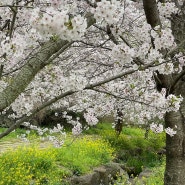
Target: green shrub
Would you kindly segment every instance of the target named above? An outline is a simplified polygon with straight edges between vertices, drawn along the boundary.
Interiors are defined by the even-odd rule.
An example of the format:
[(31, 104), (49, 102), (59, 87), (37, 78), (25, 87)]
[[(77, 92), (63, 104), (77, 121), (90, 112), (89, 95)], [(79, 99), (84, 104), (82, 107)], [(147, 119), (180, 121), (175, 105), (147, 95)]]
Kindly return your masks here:
[(135, 180), (135, 185), (144, 185), (142, 184), (147, 185), (163, 185), (164, 183), (164, 173), (165, 165), (164, 163), (160, 166), (156, 167), (152, 169), (152, 173), (148, 178), (144, 177), (143, 178), (139, 180), (137, 177)]

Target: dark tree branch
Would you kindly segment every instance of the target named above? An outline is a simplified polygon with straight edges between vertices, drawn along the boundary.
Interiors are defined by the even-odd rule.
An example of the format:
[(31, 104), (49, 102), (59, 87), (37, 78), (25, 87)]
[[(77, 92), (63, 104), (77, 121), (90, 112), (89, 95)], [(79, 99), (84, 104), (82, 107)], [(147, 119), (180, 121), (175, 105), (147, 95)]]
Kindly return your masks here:
[(156, 27), (157, 25), (161, 25), (160, 19), (159, 17), (159, 13), (157, 8), (157, 4), (156, 0), (143, 0), (143, 5), (146, 17), (148, 24), (150, 24), (152, 28)]
[(13, 17), (11, 23), (9, 33), (10, 39), (13, 35), (13, 32), (16, 19), (17, 13), (18, 13), (17, 8), (18, 7), (10, 7), (10, 9), (11, 9), (13, 13)]
[(171, 90), (168, 92), (173, 93), (174, 90), (179, 80), (181, 80), (185, 75), (185, 68), (176, 78), (172, 83), (172, 85), (171, 85), (169, 90)]

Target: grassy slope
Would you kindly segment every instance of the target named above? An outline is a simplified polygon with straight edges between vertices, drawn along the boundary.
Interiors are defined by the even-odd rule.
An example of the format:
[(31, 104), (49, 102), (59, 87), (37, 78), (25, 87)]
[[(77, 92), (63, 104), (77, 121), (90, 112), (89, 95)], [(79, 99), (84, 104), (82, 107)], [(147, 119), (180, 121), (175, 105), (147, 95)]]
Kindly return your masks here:
[[(152, 176), (146, 180), (148, 185), (159, 184), (162, 182), (163, 166), (163, 158), (159, 157), (156, 153), (159, 149), (163, 147), (165, 138), (163, 134), (157, 135), (150, 132), (148, 140), (144, 139), (145, 130), (138, 128), (131, 128), (125, 127), (119, 137), (117, 137), (110, 124), (97, 124), (99, 125), (88, 130), (74, 142), (71, 145), (71, 137), (69, 133), (67, 141), (67, 145), (60, 149), (52, 148), (40, 149), (35, 145), (28, 148), (21, 148), (15, 151), (4, 153), (0, 158), (0, 179), (4, 179), (0, 184), (5, 185), (14, 184), (18, 185), (27, 182), (35, 184), (60, 184), (64, 178), (73, 174), (80, 175), (89, 172), (94, 167), (106, 163), (114, 158), (115, 156), (119, 158), (120, 162), (124, 163), (127, 167), (134, 167), (136, 173), (141, 172), (142, 168), (148, 167), (154, 170), (153, 176)], [(7, 141), (16, 139), (17, 135), (24, 132), (24, 130), (17, 130), (3, 140)]]
[(127, 165), (131, 166), (142, 167), (146, 166), (147, 167), (153, 167), (157, 165), (161, 162), (161, 157), (157, 153), (159, 150), (165, 146), (165, 135), (164, 133), (160, 134), (155, 134), (149, 131), (149, 135), (148, 139), (144, 139), (145, 130), (140, 128), (138, 128), (124, 127), (122, 132), (119, 137), (117, 137), (113, 129), (112, 129), (110, 124), (99, 124), (98, 126), (88, 131), (86, 131), (87, 134), (91, 134), (95, 133), (101, 136), (110, 143), (113, 148), (115, 149), (119, 156)]

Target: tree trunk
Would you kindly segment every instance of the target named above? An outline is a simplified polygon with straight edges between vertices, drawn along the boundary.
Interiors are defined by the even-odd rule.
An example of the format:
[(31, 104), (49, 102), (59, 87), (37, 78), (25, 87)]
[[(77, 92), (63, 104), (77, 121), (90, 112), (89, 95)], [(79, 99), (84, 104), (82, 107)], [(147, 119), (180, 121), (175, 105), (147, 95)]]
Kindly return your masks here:
[(166, 164), (165, 175), (164, 179), (165, 185), (184, 185), (185, 183), (185, 116), (185, 82), (181, 80), (180, 80), (177, 85), (174, 91), (174, 94), (178, 96), (178, 95), (182, 95), (184, 99), (182, 103), (181, 104), (180, 109), (176, 112), (172, 112), (166, 113), (165, 120), (165, 125), (166, 129), (168, 127), (173, 128), (177, 127), (175, 130), (177, 131), (176, 135), (172, 137), (170, 137), (167, 133), (166, 138)]
[[(164, 180), (164, 184), (167, 185), (185, 185), (185, 85), (184, 76), (182, 76), (177, 83), (173, 88), (173, 92), (172, 93), (176, 95), (181, 95), (184, 99), (182, 103), (181, 104), (179, 111), (175, 112), (170, 112), (166, 114), (165, 119), (165, 128), (169, 127), (173, 128), (177, 125), (177, 132), (175, 136), (171, 138), (168, 134), (166, 137), (166, 166)], [(173, 34), (175, 38), (176, 43), (179, 44), (183, 41), (185, 40), (185, 14), (181, 14), (179, 15), (174, 15), (172, 21), (172, 28)], [(183, 6), (182, 5), (182, 10), (185, 9), (185, 2)], [(182, 45), (182, 49), (184, 49), (185, 45)]]
[[(177, 125), (177, 131), (176, 135), (172, 137), (167, 134), (166, 137), (166, 166), (164, 178), (164, 184), (167, 185), (184, 185), (185, 183), (185, 133), (184, 114), (184, 110), (182, 114), (181, 110), (177, 112), (171, 112), (167, 113), (165, 117), (165, 121), (166, 127), (170, 127), (173, 128)], [(185, 99), (182, 104), (181, 107), (185, 105)]]
[[(185, 117), (184, 119), (185, 113), (185, 84), (183, 75), (178, 78), (178, 74), (174, 75), (167, 76), (163, 75), (159, 76), (162, 81), (162, 87), (166, 88), (168, 93), (176, 95), (181, 95), (184, 99), (181, 104), (180, 109), (176, 112), (170, 112), (166, 113), (165, 118), (165, 127), (167, 128), (169, 127), (175, 129), (175, 126), (177, 132), (175, 136), (171, 137), (167, 134), (166, 139), (166, 166), (164, 180), (164, 185), (185, 185)], [(181, 44), (181, 42), (185, 40), (185, 14), (179, 14), (172, 16), (172, 29), (175, 40), (177, 44)], [(153, 28), (157, 25), (160, 25), (160, 20), (157, 8), (156, 1), (152, 0), (143, 0), (143, 5), (147, 21)], [(185, 1), (181, 8), (183, 13), (185, 9)], [(185, 46), (183, 44), (181, 49), (184, 50)]]

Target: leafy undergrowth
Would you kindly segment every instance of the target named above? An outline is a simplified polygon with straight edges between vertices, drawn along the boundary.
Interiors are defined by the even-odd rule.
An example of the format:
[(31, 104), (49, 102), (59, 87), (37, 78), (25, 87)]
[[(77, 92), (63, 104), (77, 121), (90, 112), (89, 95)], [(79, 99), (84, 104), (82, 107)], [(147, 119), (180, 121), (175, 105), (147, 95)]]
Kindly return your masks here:
[(142, 184), (149, 185), (162, 185), (164, 184), (163, 177), (164, 179), (164, 174), (165, 164), (163, 161), (162, 165), (153, 168), (152, 171), (153, 172), (150, 177), (146, 178), (141, 178), (143, 179), (139, 180), (136, 178), (135, 181), (135, 185), (144, 185)]
[[(144, 139), (145, 130), (140, 128), (134, 128), (124, 127), (122, 132), (119, 137), (115, 133), (110, 124), (103, 124), (99, 124), (85, 132), (73, 142), (73, 138), (69, 132), (65, 145), (61, 148), (54, 148), (50, 146), (41, 149), (37, 144), (30, 145), (26, 147), (20, 147), (16, 149), (3, 152), (0, 157), (0, 185), (38, 185), (43, 184), (52, 185), (65, 184), (64, 180), (73, 175), (81, 175), (89, 172), (95, 167), (106, 163), (112, 160), (122, 163), (127, 167), (133, 167), (132, 175), (137, 175), (146, 167), (152, 169), (153, 173), (150, 177), (143, 180), (144, 183), (148, 185), (162, 184), (164, 168), (164, 157), (158, 155), (157, 152), (164, 146), (165, 136), (164, 134), (159, 134), (149, 133), (148, 139)], [(24, 133), (24, 130), (19, 129), (9, 135), (5, 140), (13, 140), (20, 134)], [(29, 137), (35, 140), (38, 136), (33, 132)], [(137, 181), (137, 177), (133, 180), (139, 185), (140, 181)], [(122, 178), (122, 184), (125, 184)]]
[[(111, 127), (111, 124), (99, 124), (99, 125), (87, 131), (86, 130), (86, 134), (92, 134), (94, 133), (98, 135), (101, 135), (102, 138), (109, 142), (116, 152), (116, 162), (123, 163), (127, 168), (128, 166), (128, 172), (130, 176), (137, 176), (143, 169), (144, 168), (151, 168), (152, 170), (159, 167), (164, 166), (164, 161), (165, 159), (163, 155), (159, 155), (158, 153), (165, 145), (165, 135), (164, 133), (158, 134), (156, 134), (150, 131), (147, 139), (144, 138), (145, 134), (145, 129), (140, 128), (128, 127), (123, 127), (123, 129), (121, 133), (118, 137), (114, 131)], [(163, 177), (162, 175), (162, 179), (160, 175), (159, 179), (163, 182)], [(129, 169), (131, 169), (130, 171), (129, 173)], [(157, 181), (156, 184), (158, 184)]]
[[(154, 167), (152, 168), (152, 172), (150, 176), (146, 178), (147, 177), (140, 177), (142, 178), (136, 177), (130, 181), (132, 181), (132, 184), (137, 185), (163, 185), (164, 183), (163, 179), (164, 177), (164, 173), (165, 163), (163, 162), (160, 166), (156, 167)], [(118, 177), (117, 181), (113, 184), (116, 185), (128, 185), (128, 184), (130, 185), (130, 183), (128, 183), (128, 179), (125, 178), (125, 176)]]

